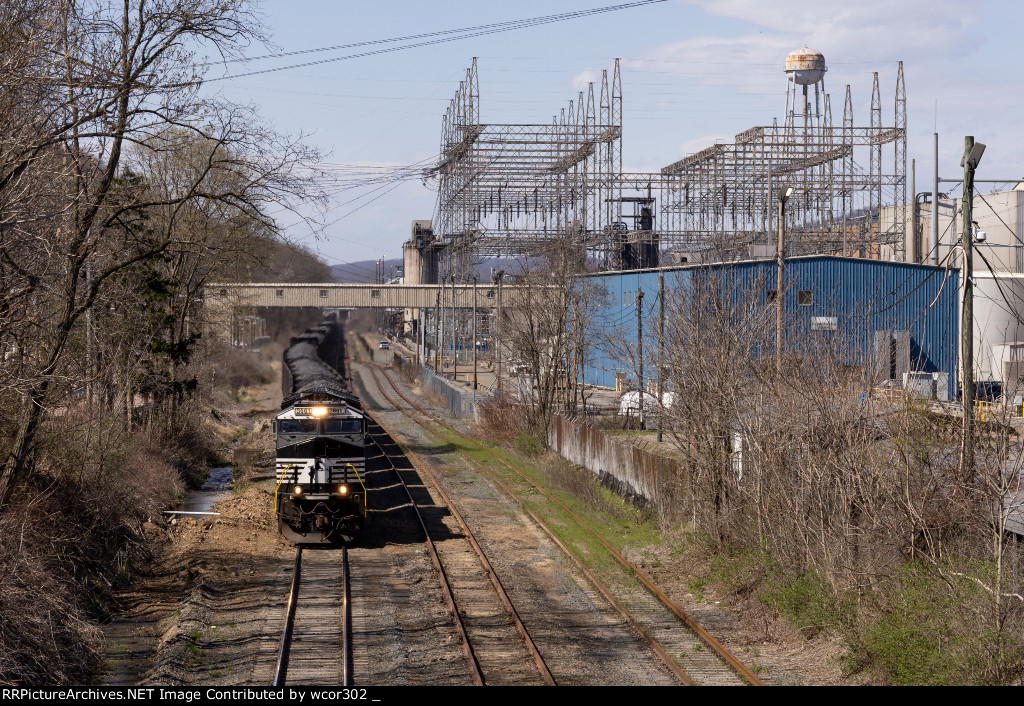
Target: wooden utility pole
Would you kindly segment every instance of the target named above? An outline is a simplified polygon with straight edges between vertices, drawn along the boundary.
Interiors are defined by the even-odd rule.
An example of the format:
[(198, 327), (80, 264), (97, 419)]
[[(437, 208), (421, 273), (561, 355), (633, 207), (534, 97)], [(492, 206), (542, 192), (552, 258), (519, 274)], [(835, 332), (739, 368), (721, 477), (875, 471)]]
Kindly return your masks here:
[(642, 302), (644, 294), (642, 289), (638, 288), (636, 295), (636, 301), (638, 328), (637, 338), (638, 346), (638, 354), (639, 368), (638, 372), (639, 382), (639, 410), (640, 430), (645, 429), (644, 404), (644, 383), (643, 360), (642, 318)]
[(477, 299), (476, 294), (478, 277), (475, 274), (473, 280), (474, 287), (473, 292), (472, 336), (473, 356), (473, 389), (476, 390), (478, 386), (477, 369)]
[(439, 324), (441, 292), (443, 288), (436, 291), (436, 301), (434, 315), (434, 326), (435, 330), (434, 341), (434, 346), (432, 359), (434, 372), (437, 374), (439, 357), (439, 334), (440, 328)]
[(457, 380), (458, 364), (458, 345), (456, 319), (456, 302), (455, 275), (453, 271), (451, 278), (451, 299), (452, 325), (451, 329), (452, 333), (451, 337), (453, 357), (453, 369), (452, 380)]
[(785, 205), (791, 192), (791, 188), (781, 187), (778, 194), (777, 241), (777, 284), (775, 296), (776, 300), (776, 364), (777, 372), (781, 375), (782, 368), (784, 313), (784, 276), (785, 272), (784, 253), (784, 238), (785, 226), (784, 221)]
[(495, 350), (497, 361), (497, 388), (500, 397), (502, 390), (502, 357), (501, 353), (502, 347), (502, 284), (504, 273), (503, 269), (497, 273), (498, 286), (497, 287), (497, 319), (494, 338)]
[(961, 469), (965, 479), (972, 475), (973, 463), (973, 423), (975, 400), (975, 386), (973, 366), (973, 248), (974, 232), (972, 218), (974, 174), (978, 158), (972, 159), (975, 142), (973, 136), (966, 136), (962, 163), (964, 170), (962, 214), (962, 245), (964, 253), (964, 264), (962, 270), (962, 276), (964, 287), (961, 328), (963, 400), (963, 439), (961, 461)]
[(665, 415), (665, 409), (664, 400), (665, 396), (664, 383), (664, 331), (665, 315), (664, 311), (665, 285), (664, 272), (659, 273), (659, 341), (658, 364), (658, 377), (657, 390), (658, 400), (661, 405), (658, 423), (657, 441), (662, 443), (663, 433), (663, 419)]

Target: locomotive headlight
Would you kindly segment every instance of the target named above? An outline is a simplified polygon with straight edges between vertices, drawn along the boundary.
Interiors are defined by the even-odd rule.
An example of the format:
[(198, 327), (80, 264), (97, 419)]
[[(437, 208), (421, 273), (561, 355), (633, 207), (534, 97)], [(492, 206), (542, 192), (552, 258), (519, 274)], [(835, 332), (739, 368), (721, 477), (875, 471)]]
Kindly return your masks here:
[(347, 495), (349, 490), (347, 485), (340, 485), (338, 488), (338, 493), (341, 495)]
[(293, 487), (293, 494), (297, 496), (302, 495), (303, 491), (303, 490), (302, 486), (298, 485), (297, 485)]
[(312, 413), (314, 417), (322, 417), (327, 415), (328, 409), (325, 407), (320, 406), (312, 408)]

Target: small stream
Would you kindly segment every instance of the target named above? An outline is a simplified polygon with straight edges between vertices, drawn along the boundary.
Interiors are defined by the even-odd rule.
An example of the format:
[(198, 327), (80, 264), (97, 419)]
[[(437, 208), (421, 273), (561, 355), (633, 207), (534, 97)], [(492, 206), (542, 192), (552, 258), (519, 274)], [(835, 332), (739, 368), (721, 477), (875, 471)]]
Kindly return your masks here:
[(199, 489), (187, 492), (185, 500), (177, 510), (184, 512), (209, 512), (214, 504), (230, 494), (233, 477), (233, 466), (211, 468), (208, 480)]

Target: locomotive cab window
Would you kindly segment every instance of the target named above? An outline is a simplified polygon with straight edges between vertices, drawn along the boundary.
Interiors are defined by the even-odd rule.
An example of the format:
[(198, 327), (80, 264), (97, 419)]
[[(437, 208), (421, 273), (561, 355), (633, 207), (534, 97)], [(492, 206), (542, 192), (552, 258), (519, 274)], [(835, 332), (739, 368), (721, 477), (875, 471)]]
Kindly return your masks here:
[(279, 433), (284, 434), (311, 433), (316, 433), (317, 424), (316, 420), (306, 419), (283, 419), (278, 421), (278, 427)]
[(327, 419), (322, 421), (322, 433), (327, 434), (350, 433), (357, 433), (361, 432), (361, 421), (357, 419)]

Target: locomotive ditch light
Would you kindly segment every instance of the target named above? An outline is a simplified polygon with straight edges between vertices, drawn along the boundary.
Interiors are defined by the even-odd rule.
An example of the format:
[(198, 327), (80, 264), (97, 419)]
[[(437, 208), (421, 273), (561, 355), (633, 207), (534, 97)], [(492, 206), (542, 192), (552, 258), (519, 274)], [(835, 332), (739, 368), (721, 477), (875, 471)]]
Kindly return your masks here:
[(341, 495), (347, 495), (349, 490), (347, 485), (340, 485), (338, 488), (338, 493)]
[(299, 485), (295, 485), (293, 489), (293, 494), (297, 496), (302, 495), (303, 491), (303, 487)]
[(328, 409), (322, 406), (312, 408), (312, 413), (314, 417), (322, 417), (327, 415)]

